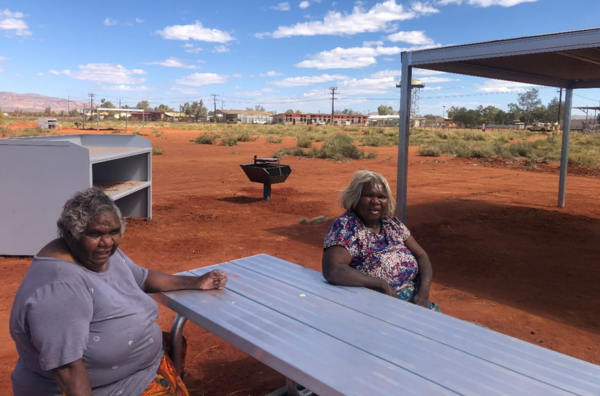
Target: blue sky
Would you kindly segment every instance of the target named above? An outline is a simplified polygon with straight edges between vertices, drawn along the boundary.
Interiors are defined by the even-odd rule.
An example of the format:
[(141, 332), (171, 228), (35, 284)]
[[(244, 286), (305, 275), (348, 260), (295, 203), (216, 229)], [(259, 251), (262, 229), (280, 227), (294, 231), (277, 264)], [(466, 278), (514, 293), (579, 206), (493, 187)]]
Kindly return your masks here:
[[(212, 94), (218, 94), (218, 108), (244, 108), (262, 104), (267, 110), (282, 112), (290, 108), (307, 112), (328, 112), (332, 109), (328, 87), (337, 86), (336, 109), (350, 108), (373, 113), (381, 103), (398, 109), (399, 90), (394, 85), (400, 74), (400, 52), (409, 49), (458, 44), (597, 27), (600, 14), (600, 0), (524, 0), (340, 1), (319, 0), (297, 1), (217, 1), (128, 2), (118, 1), (86, 2), (65, 0), (58, 2), (4, 0), (0, 8), (0, 91), (31, 93), (82, 100), (88, 100), (87, 92), (95, 92), (97, 101), (102, 98), (131, 106), (148, 99), (153, 107), (163, 103), (176, 108), (183, 102), (203, 99), (212, 110)], [(424, 82), (426, 89), (421, 92), (420, 114), (442, 114), (442, 107), (492, 105), (505, 109), (508, 103), (517, 101), (517, 92), (530, 88), (515, 84), (449, 74), (436, 74), (415, 70), (415, 76)], [(575, 106), (597, 106), (600, 100), (600, 90), (577, 90), (574, 99)], [(555, 88), (543, 88), (539, 93), (544, 103), (558, 95)]]

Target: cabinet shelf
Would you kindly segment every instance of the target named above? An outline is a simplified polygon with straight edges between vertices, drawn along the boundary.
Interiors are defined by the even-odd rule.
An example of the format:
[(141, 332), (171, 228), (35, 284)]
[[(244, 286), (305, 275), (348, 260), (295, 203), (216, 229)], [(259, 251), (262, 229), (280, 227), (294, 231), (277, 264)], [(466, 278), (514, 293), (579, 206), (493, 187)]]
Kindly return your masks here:
[(114, 200), (124, 217), (145, 217), (150, 219), (152, 214), (152, 149), (150, 140), (134, 135), (98, 135), (79, 134), (0, 139), (0, 255), (32, 255), (37, 253), (43, 246), (56, 237), (56, 222), (64, 204), (75, 192), (94, 186), (101, 189)]

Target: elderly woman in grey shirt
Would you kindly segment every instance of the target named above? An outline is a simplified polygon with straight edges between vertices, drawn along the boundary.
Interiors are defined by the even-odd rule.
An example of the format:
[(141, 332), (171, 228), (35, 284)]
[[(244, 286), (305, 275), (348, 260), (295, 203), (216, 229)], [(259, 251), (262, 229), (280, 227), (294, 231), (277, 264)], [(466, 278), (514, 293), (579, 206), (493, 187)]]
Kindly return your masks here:
[[(60, 237), (46, 245), (35, 257), (15, 297), (10, 318), (10, 332), (18, 351), (19, 359), (12, 375), (13, 392), (17, 396), (44, 395), (142, 395), (156, 380), (157, 372), (165, 362), (161, 330), (157, 324), (158, 308), (154, 300), (146, 294), (181, 289), (207, 290), (224, 288), (228, 278), (222, 271), (212, 271), (200, 277), (176, 276), (142, 268), (134, 263), (118, 248), (125, 228), (120, 211), (113, 201), (100, 190), (92, 188), (77, 193), (65, 204), (58, 225)], [(176, 378), (172, 391), (188, 394), (181, 380)]]

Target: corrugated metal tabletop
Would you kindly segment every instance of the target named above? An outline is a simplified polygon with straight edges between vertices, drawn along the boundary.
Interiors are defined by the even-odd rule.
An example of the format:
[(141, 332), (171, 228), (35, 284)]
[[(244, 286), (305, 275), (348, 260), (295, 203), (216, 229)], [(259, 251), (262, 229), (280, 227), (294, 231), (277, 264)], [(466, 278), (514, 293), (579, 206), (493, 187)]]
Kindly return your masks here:
[(321, 395), (427, 394), (498, 395), (600, 395), (600, 367), (589, 363), (530, 344), (443, 314), (437, 313), (364, 288), (334, 286), (327, 283), (320, 273), (267, 255), (259, 255), (192, 271), (186, 274), (199, 275), (218, 268), (228, 273), (229, 281), (225, 290), (204, 292), (192, 291), (167, 292), (155, 297), (160, 302), (291, 379)]

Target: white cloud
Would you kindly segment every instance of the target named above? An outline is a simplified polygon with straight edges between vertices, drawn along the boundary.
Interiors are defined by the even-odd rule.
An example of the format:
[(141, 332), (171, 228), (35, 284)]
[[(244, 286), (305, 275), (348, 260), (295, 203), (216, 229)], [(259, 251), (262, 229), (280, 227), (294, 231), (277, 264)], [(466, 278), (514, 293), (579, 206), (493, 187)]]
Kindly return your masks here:
[(275, 6), (269, 6), (269, 9), (271, 9), (279, 11), (289, 11), (291, 8), (289, 2), (284, 2), (280, 3)]
[[(176, 81), (176, 84), (198, 87), (203, 85), (216, 84), (227, 83), (229, 76), (225, 75), (221, 75), (214, 73), (195, 73), (184, 77)], [(230, 77), (240, 77), (237, 74)]]
[(511, 7), (523, 3), (531, 2), (535, 2), (538, 0), (441, 0), (437, 2), (437, 5), (442, 5), (455, 4), (460, 5), (464, 3), (478, 7), (487, 7), (494, 6)]
[(387, 57), (383, 58), (384, 61), (398, 61), (398, 59)]
[(112, 64), (98, 63), (96, 64), (79, 65), (79, 71), (64, 70), (61, 72), (54, 70), (49, 70), (49, 73), (55, 75), (65, 75), (77, 80), (91, 81), (96, 83), (119, 84), (128, 85), (141, 84), (146, 80), (135, 76), (146, 74), (146, 72), (140, 69), (129, 70), (118, 64)]
[(399, 78), (401, 74), (401, 70), (391, 70), (388, 69), (376, 72), (371, 75), (372, 78), (387, 78), (385, 77)]
[(0, 30), (5, 30), (18, 36), (29, 36), (33, 34), (29, 29), (28, 25), (21, 19), (26, 16), (21, 12), (13, 12), (7, 9), (0, 9)]
[(305, 86), (320, 83), (327, 82), (345, 80), (349, 77), (342, 75), (336, 75), (322, 74), (324, 75), (314, 76), (292, 77), (276, 81), (270, 82), (268, 83), (281, 87), (294, 87)]
[(144, 20), (140, 18), (135, 18), (135, 22), (140, 24), (144, 22)]
[(423, 15), (437, 13), (438, 10), (415, 1), (410, 8), (402, 5), (396, 4), (396, 0), (387, 0), (377, 4), (367, 11), (358, 3), (354, 8), (351, 14), (342, 13), (337, 11), (329, 11), (322, 21), (313, 21), (300, 23), (290, 26), (280, 26), (272, 33), (259, 33), (255, 35), (260, 38), (267, 36), (278, 38), (297, 36), (332, 35), (352, 35), (367, 32), (387, 31), (394, 27), (392, 22), (413, 19)]
[(269, 71), (266, 73), (264, 73), (258, 74), (262, 77), (274, 77), (281, 76), (285, 73), (282, 73), (274, 71)]
[(309, 1), (303, 1), (299, 4), (299, 8), (304, 9), (308, 8), (310, 5)]
[(484, 92), (525, 92), (529, 86), (530, 87), (535, 85), (522, 83), (497, 80), (487, 80), (481, 85), (477, 85), (477, 91)]
[(151, 65), (158, 65), (166, 67), (180, 68), (191, 69), (198, 69), (199, 67), (194, 65), (190, 65), (186, 63), (182, 60), (177, 58), (171, 57), (163, 61), (147, 62), (142, 64)]
[(112, 86), (106, 86), (102, 88), (109, 91), (143, 91), (154, 90), (151, 88), (149, 88), (143, 85), (139, 86), (132, 85), (128, 85), (120, 84), (122, 85)]
[(199, 47), (195, 47), (191, 44), (187, 44), (183, 47), (186, 47), (185, 52), (190, 53), (198, 53), (202, 51), (203, 51), (203, 49)]
[(107, 17), (103, 22), (104, 25), (107, 26), (113, 26), (117, 24), (117, 21), (113, 19)]
[(395, 33), (388, 36), (388, 40), (395, 42), (404, 42), (415, 45), (420, 45), (433, 44), (433, 40), (425, 35), (424, 31), (402, 31)]
[(442, 89), (442, 87), (440, 86), (437, 86), (433, 87), (426, 87), (421, 90), (425, 91), (437, 91)]
[(0, 62), (10, 59), (8, 57), (0, 56)]
[(41, 72), (39, 72), (38, 74), (37, 72), (38, 76), (43, 76), (41, 77), (45, 76), (45, 74)]
[(420, 77), (418, 78), (423, 84), (430, 83), (442, 83), (446, 82), (459, 81), (459, 79), (450, 78), (442, 77)]
[(375, 45), (380, 46), (384, 45), (384, 42), (382, 41), (364, 41), (363, 43), (363, 47), (369, 47)]
[(375, 57), (382, 55), (392, 55), (399, 54), (403, 49), (396, 47), (385, 47), (380, 46), (376, 47), (364, 47), (342, 48), (339, 47), (329, 51), (323, 51), (317, 54), (309, 55), (309, 59), (301, 62), (295, 65), (297, 67), (322, 69), (343, 68), (360, 68), (372, 65), (377, 63)]
[(345, 95), (368, 94), (378, 94), (394, 92), (396, 89), (395, 85), (396, 81), (394, 77), (388, 76), (386, 77), (358, 79), (354, 78), (338, 83), (339, 92)]
[(191, 95), (198, 94), (198, 90), (197, 89), (184, 87), (178, 86), (172, 86), (171, 89), (179, 92), (185, 94), (189, 94)]
[(230, 52), (230, 49), (224, 45), (219, 45), (214, 47), (215, 52), (220, 53), (225, 53)]
[(160, 35), (165, 39), (174, 40), (193, 40), (210, 42), (225, 43), (236, 39), (228, 33), (215, 29), (204, 28), (202, 24), (198, 20), (195, 24), (189, 25), (177, 25), (169, 26), (161, 30), (157, 30), (156, 33)]

